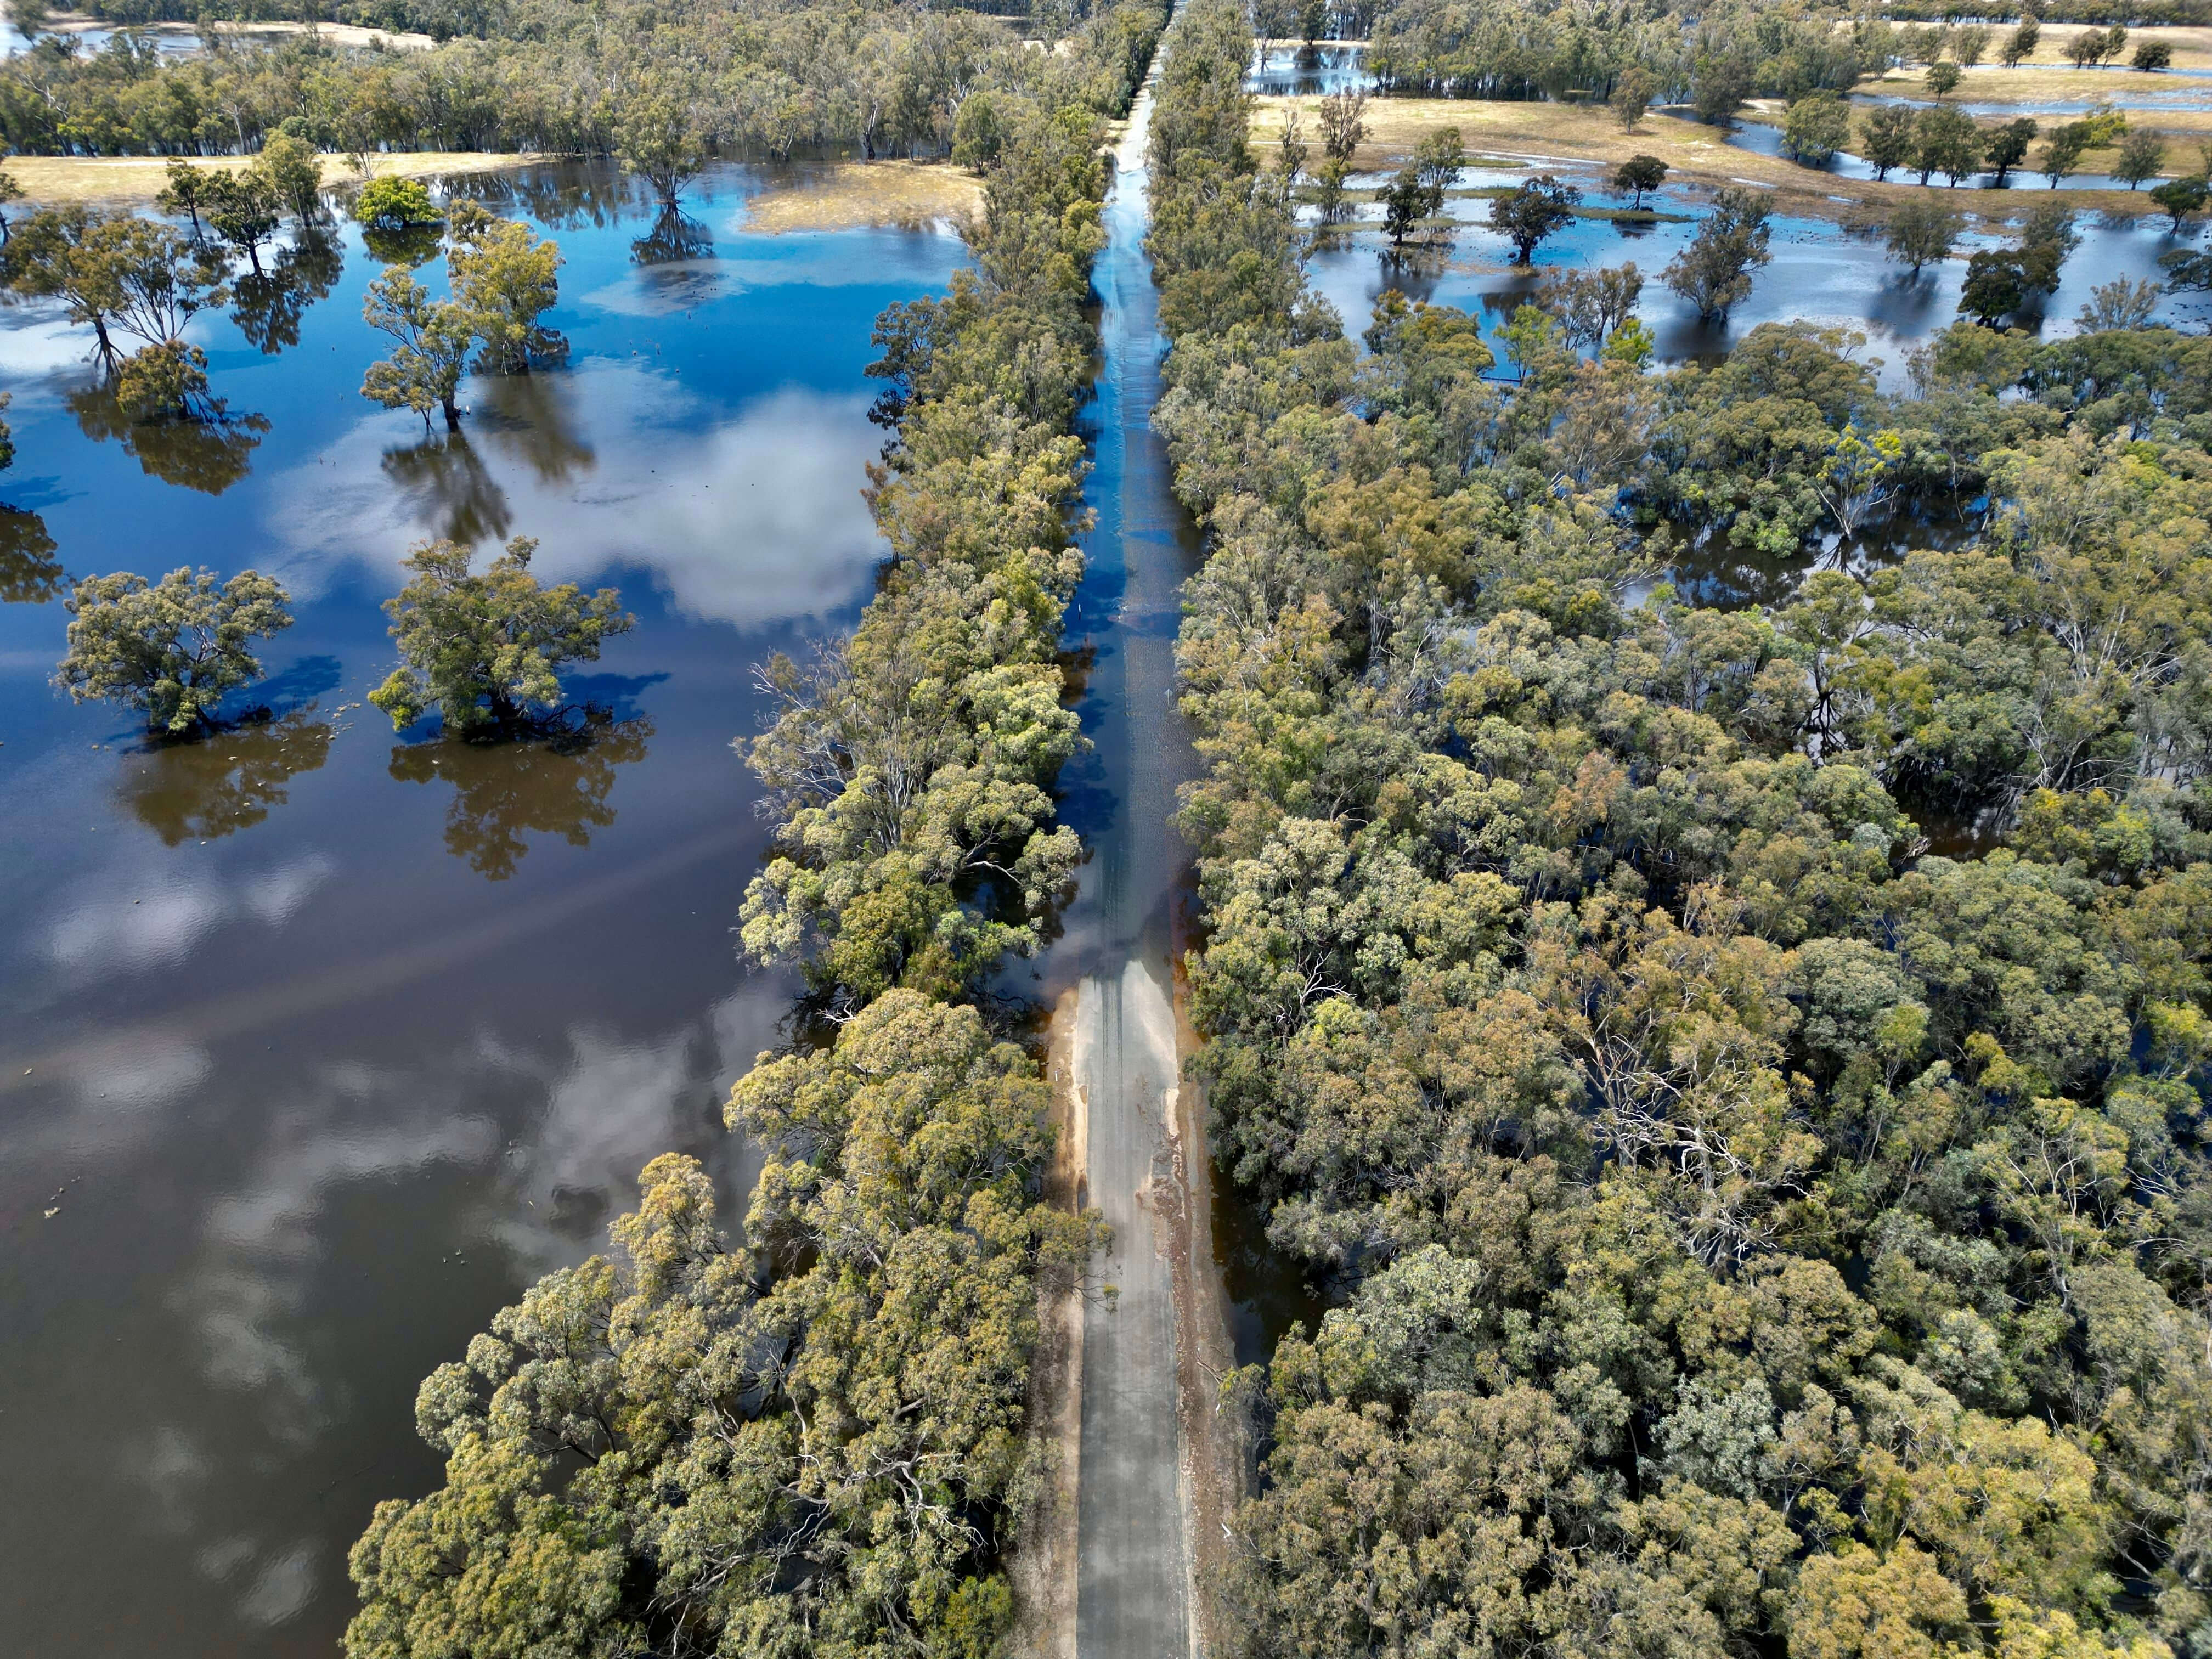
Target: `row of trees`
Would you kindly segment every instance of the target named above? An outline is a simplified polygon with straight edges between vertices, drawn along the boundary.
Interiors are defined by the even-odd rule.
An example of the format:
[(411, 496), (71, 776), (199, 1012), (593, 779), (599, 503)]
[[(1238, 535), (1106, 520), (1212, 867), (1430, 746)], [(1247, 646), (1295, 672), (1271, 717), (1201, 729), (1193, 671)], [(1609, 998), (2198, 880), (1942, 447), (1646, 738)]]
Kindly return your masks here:
[[(1929, 86), (1941, 96), (1958, 86), (1963, 71), (1990, 59), (2012, 68), (2036, 54), (2042, 27), (2032, 15), (2003, 30), (1983, 21), (1903, 26), (1829, 4), (1728, 5), (1689, 15), (1649, 7), (1593, 11), (1547, 0), (1397, 0), (1379, 9), (1367, 62), (1386, 89), (1427, 95), (1589, 100), (1640, 112), (1655, 101), (1690, 106), (1705, 120), (1725, 123), (1748, 98), (1846, 94), (1860, 80), (1896, 65), (1925, 64)], [(2118, 24), (2070, 33), (2061, 54), (2080, 69), (2115, 61), (2130, 45), (2128, 28)], [(2132, 67), (2154, 72), (2172, 66), (2171, 41), (2136, 40)]]
[(912, 9), (880, 1), (845, 8), (764, 6), (736, 19), (713, 0), (624, 0), (586, 9), (545, 1), (501, 9), (493, 40), (460, 39), (427, 51), (346, 47), (310, 35), (179, 59), (126, 33), (94, 54), (53, 40), (0, 65), (0, 138), (15, 152), (82, 155), (252, 153), (281, 131), (325, 150), (364, 157), (378, 149), (514, 150), (624, 155), (649, 173), (681, 174), (708, 153), (784, 158), (803, 145), (848, 146), (868, 156), (945, 153), (957, 107), (978, 87), (1036, 98), (1045, 87), (1094, 111), (1109, 110), (1143, 40), (1120, 8), (1096, 8), (1080, 22), (1064, 17), (1087, 77), (1078, 86), (997, 21), (967, 12)]
[[(1285, 191), (1246, 149), (1242, 19), (1220, 0), (1195, 0), (1171, 40), (1154, 129), (1155, 249), (1172, 348), (1158, 420), (1210, 555), (1188, 590), (1179, 656), (1206, 775), (1185, 793), (1207, 930), (1190, 975), (1218, 1151), (1334, 1305), (1229, 1388), (1263, 1428), (1266, 1479), (1236, 1520), (1229, 1602), (1254, 1655), (1556, 1652), (2135, 1658), (2211, 1650), (2212, 1320), (2200, 1265), (2212, 1252), (2202, 1080), (2212, 1006), (2201, 900), (2212, 877), (2212, 361), (2202, 339), (2138, 327), (2054, 343), (1960, 325), (1915, 358), (1912, 396), (1886, 397), (1853, 337), (1798, 325), (1757, 329), (1720, 363), (1653, 373), (1589, 344), (1628, 327), (1597, 278), (1516, 319), (1520, 376), (1500, 382), (1474, 317), (1385, 296), (1361, 357), (1301, 279)], [(1876, 524), (1903, 546), (1873, 570), (1820, 569), (1751, 604), (1700, 608), (1651, 579), (1747, 541), (1785, 556)], [(1951, 550), (1915, 522), (1941, 514)]]
[[(2040, 134), (2045, 141), (2033, 167), (2055, 188), (2094, 150), (2112, 150), (2111, 175), (2134, 188), (2159, 175), (2168, 155), (2166, 139), (2153, 130), (2132, 127), (2122, 113), (2107, 108), (2043, 132), (2037, 121), (2026, 116), (1984, 125), (1955, 106), (1888, 104), (1868, 111), (1857, 124), (1857, 151), (1882, 180), (1899, 169), (1915, 173), (1923, 186), (1939, 172), (1954, 186), (1984, 173), (1996, 187), (2005, 187), (2011, 172), (2027, 164), (2031, 147)], [(1785, 112), (1782, 127), (1782, 152), (1808, 167), (1825, 167), (1853, 141), (1850, 106), (1839, 95), (1822, 92), (1794, 100)]]
[[(726, 1116), (768, 1153), (738, 1249), (720, 1231), (711, 1184), (696, 1162), (671, 1154), (647, 1167), (639, 1210), (615, 1224), (617, 1255), (549, 1276), (422, 1386), (417, 1424), (448, 1458), (445, 1485), (422, 1500), (384, 1503), (350, 1558), (363, 1604), (346, 1641), (356, 1659), (451, 1653), (995, 1653), (1012, 1619), (1003, 1558), (1038, 1474), (1021, 1431), (1040, 1276), (1072, 1279), (1091, 1255), (1094, 1223), (1039, 1204), (1047, 1090), (1030, 1056), (994, 1034), (970, 997), (1006, 951), (1024, 949), (1079, 849), (1051, 820), (1054, 774), (1079, 741), (1057, 656), (1061, 613), (1078, 578), (1081, 444), (1068, 434), (1094, 340), (1085, 307), (1107, 175), (1082, 88), (1110, 71), (1126, 103), (1141, 56), (1103, 69), (1080, 54), (1055, 69), (1057, 97), (993, 100), (1000, 135), (969, 270), (945, 296), (891, 307), (878, 325), (888, 447), (870, 497), (893, 556), (855, 633), (803, 666), (778, 659), (762, 672), (779, 713), (744, 749), (779, 822), (778, 854), (747, 895), (741, 933), (749, 955), (801, 964), (835, 1038), (758, 1064), (734, 1091)], [(1112, 34), (1150, 45), (1159, 14), (1132, 7)]]

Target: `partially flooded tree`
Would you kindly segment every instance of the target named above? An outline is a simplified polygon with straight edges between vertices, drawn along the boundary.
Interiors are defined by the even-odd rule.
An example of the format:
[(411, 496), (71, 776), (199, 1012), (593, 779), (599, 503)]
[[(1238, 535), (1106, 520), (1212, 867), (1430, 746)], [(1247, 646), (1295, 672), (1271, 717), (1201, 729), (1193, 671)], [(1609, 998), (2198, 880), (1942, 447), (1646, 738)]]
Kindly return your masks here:
[(1701, 321), (1720, 321), (1752, 292), (1753, 270), (1771, 262), (1769, 218), (1771, 207), (1764, 193), (1748, 187), (1729, 186), (1716, 192), (1713, 209), (1690, 244), (1662, 273), (1668, 287), (1696, 307)]
[(559, 333), (543, 326), (539, 319), (557, 301), (561, 250), (553, 240), (538, 238), (522, 222), (485, 216), (483, 224), (470, 223), (465, 230), (458, 211), (447, 263), (455, 302), (468, 313), (477, 337), (483, 345), (483, 366), (496, 372), (526, 373), (534, 362), (557, 356), (565, 345)]
[(1880, 106), (1868, 114), (1862, 130), (1861, 148), (1863, 157), (1875, 169), (1877, 180), (1885, 180), (1889, 172), (1907, 165), (1916, 154), (1915, 112), (1911, 106), (1900, 104)]
[(1564, 268), (1547, 273), (1537, 292), (1536, 304), (1559, 323), (1563, 339), (1572, 348), (1595, 349), (1631, 317), (1643, 289), (1644, 277), (1632, 261), (1620, 267), (1580, 271)]
[(442, 223), (445, 217), (424, 185), (414, 179), (380, 178), (365, 182), (353, 198), (352, 216), (363, 228), (395, 231)]
[(250, 167), (236, 173), (210, 174), (204, 187), (203, 208), (208, 225), (228, 246), (246, 255), (254, 273), (262, 271), (258, 249), (275, 234), (280, 222), (280, 202), (269, 177)]
[(102, 364), (112, 369), (122, 356), (113, 335), (119, 331), (153, 344), (175, 338), (190, 316), (211, 298), (210, 275), (188, 260), (182, 235), (170, 227), (129, 215), (111, 215), (70, 204), (33, 213), (8, 244), (3, 264), (9, 285), (21, 293), (62, 300), (72, 320), (92, 326)]
[(219, 585), (213, 572), (180, 567), (152, 585), (136, 574), (122, 573), (81, 580), (65, 604), (73, 619), (67, 629), (68, 653), (58, 667), (54, 681), (76, 702), (110, 701), (143, 712), (149, 728), (178, 737), (215, 726), (215, 710), (225, 695), (258, 678), (263, 671), (250, 646), (291, 625), (288, 595), (277, 582), (249, 569)]
[(1808, 167), (1825, 168), (1850, 140), (1850, 106), (1838, 94), (1824, 90), (1792, 100), (1786, 109), (1783, 131), (1783, 152)]
[(683, 185), (701, 171), (706, 161), (706, 147), (695, 115), (689, 89), (676, 81), (662, 77), (617, 99), (612, 125), (613, 146), (625, 169), (645, 179), (664, 207), (676, 207)]
[(1908, 267), (1916, 279), (1926, 266), (1947, 259), (1964, 226), (1964, 216), (1929, 198), (1916, 198), (1899, 204), (1889, 215), (1883, 232), (1890, 259)]
[(1632, 208), (1641, 210), (1644, 195), (1658, 189), (1663, 182), (1669, 169), (1665, 162), (1658, 157), (1639, 154), (1632, 156), (1620, 165), (1613, 175), (1612, 186), (1615, 191), (1632, 194)]
[(442, 411), (448, 428), (459, 428), (458, 389), (477, 336), (476, 320), (467, 307), (453, 301), (438, 300), (406, 270), (394, 266), (370, 283), (362, 307), (365, 321), (398, 343), (391, 356), (370, 367), (362, 387), (362, 395), (389, 408), (407, 408), (419, 414), (428, 427), (433, 411)]
[(1985, 136), (1984, 159), (1991, 173), (1993, 184), (2001, 188), (2006, 186), (2009, 172), (2023, 162), (2039, 128), (2033, 118), (2021, 117), (1989, 130)]
[(415, 577), (386, 606), (402, 664), (369, 698), (402, 729), (434, 710), (441, 714), (448, 731), (463, 737), (511, 735), (556, 724), (568, 711), (557, 670), (570, 661), (597, 661), (602, 643), (634, 628), (635, 617), (622, 611), (618, 592), (607, 587), (588, 596), (572, 583), (544, 587), (528, 570), (536, 541), (518, 537), (482, 574), (471, 573), (471, 549), (446, 540), (422, 544), (404, 562)]
[(1539, 173), (1525, 180), (1513, 191), (1492, 200), (1490, 211), (1490, 226), (1512, 243), (1516, 264), (1528, 265), (1537, 246), (1573, 221), (1573, 208), (1581, 201), (1580, 191), (1552, 175)]

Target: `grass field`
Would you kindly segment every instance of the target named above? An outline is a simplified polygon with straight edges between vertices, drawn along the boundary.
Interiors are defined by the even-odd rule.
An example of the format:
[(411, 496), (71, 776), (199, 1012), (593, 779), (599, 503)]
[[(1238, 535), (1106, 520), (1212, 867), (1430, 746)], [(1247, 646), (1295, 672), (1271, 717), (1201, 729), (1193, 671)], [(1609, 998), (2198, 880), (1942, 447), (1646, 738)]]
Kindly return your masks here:
[[(151, 202), (167, 182), (165, 158), (122, 157), (88, 158), (19, 155), (7, 158), (4, 166), (23, 188), (27, 202), (35, 204), (76, 203), (124, 204)], [(371, 160), (375, 176), (422, 177), (437, 174), (489, 171), (527, 164), (543, 158), (526, 155), (464, 152), (413, 152), (376, 155)], [(325, 183), (333, 185), (357, 181), (360, 177), (347, 157), (326, 154), (322, 172)], [(194, 164), (211, 170), (234, 171), (246, 165), (251, 157), (194, 157)]]
[(981, 213), (981, 182), (965, 170), (945, 163), (881, 161), (836, 164), (776, 183), (749, 201), (745, 230), (770, 233), (837, 229), (881, 224), (921, 224), (939, 221), (960, 222)]
[[(1654, 155), (1668, 164), (1674, 179), (1711, 186), (1735, 183), (1765, 185), (1784, 197), (1787, 212), (1843, 220), (1907, 198), (1917, 185), (1856, 181), (1805, 168), (1791, 161), (1731, 147), (1718, 130), (1656, 115), (1647, 116), (1633, 133), (1624, 133), (1608, 111), (1599, 107), (1552, 103), (1403, 98), (1374, 100), (1365, 112), (1368, 136), (1353, 159), (1360, 169), (1383, 170), (1402, 165), (1425, 136), (1456, 125), (1469, 152), (1516, 162), (1613, 166), (1637, 153)], [(2029, 178), (2012, 190), (1942, 189), (1947, 204), (1980, 218), (1996, 220), (2017, 216), (2034, 199), (2048, 195), (2040, 180)], [(1287, 110), (1296, 105), (1310, 148), (1319, 132), (1317, 97), (1266, 97), (1255, 100), (1252, 128), (1256, 146), (1271, 146), (1282, 130)], [(2076, 207), (2128, 215), (2157, 211), (2144, 195), (2124, 191), (2063, 189), (2056, 193)], [(2104, 158), (2094, 152), (2081, 164), (2084, 172), (2101, 171)], [(2204, 130), (2212, 137), (2212, 115)]]

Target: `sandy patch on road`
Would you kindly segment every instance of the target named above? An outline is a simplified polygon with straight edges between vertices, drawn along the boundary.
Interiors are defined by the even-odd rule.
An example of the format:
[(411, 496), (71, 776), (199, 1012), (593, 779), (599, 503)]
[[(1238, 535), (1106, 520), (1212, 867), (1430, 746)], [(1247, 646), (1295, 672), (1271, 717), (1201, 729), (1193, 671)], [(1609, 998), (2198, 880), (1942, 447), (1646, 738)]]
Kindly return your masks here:
[(889, 160), (869, 162), (842, 162), (776, 179), (748, 202), (745, 230), (771, 233), (829, 230), (888, 224), (918, 226), (943, 222), (959, 223), (981, 216), (983, 198), (981, 181), (964, 169), (950, 164)]
[[(166, 185), (167, 158), (133, 157), (84, 158), (15, 155), (1, 163), (22, 187), (26, 199), (33, 204), (92, 203), (119, 204), (151, 202)], [(380, 153), (370, 158), (375, 176), (423, 177), (501, 170), (542, 161), (543, 157), (520, 154), (459, 152)], [(347, 156), (325, 155), (323, 175), (326, 188), (336, 188), (358, 183), (360, 176)], [(218, 171), (237, 171), (253, 158), (234, 156), (190, 157), (195, 165)]]

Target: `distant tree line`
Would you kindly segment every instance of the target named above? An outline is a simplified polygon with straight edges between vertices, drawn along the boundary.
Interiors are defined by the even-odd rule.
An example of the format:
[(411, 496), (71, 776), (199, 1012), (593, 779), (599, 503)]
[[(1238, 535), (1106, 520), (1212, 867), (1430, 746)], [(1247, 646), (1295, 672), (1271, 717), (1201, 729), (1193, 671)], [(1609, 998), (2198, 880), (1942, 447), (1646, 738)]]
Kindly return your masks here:
[(382, 149), (628, 155), (659, 147), (734, 155), (786, 157), (804, 145), (848, 147), (868, 156), (945, 154), (960, 102), (980, 86), (1068, 99), (1096, 112), (1115, 109), (1142, 69), (1142, 36), (1120, 7), (1066, 20), (1078, 52), (1058, 60), (1019, 41), (1003, 21), (973, 14), (874, 3), (844, 9), (761, 8), (738, 15), (710, 0), (546, 6), (503, 9), (495, 39), (457, 38), (427, 52), (351, 47), (307, 36), (266, 46), (214, 35), (218, 50), (185, 59), (158, 54), (150, 40), (120, 33), (95, 53), (55, 36), (0, 65), (0, 139), (17, 153), (96, 155), (246, 154), (281, 131), (327, 151), (360, 155)]
[[(1204, 942), (1189, 963), (1217, 1150), (1331, 1305), (1229, 1388), (1263, 1433), (1262, 1480), (1233, 1525), (1225, 1600), (1250, 1655), (1547, 1654), (2140, 1659), (2212, 1651), (2211, 1186), (2203, 1090), (2212, 1048), (2212, 364), (2205, 346), (2118, 301), (2065, 342), (1957, 324), (1913, 358), (1910, 395), (1885, 394), (1854, 336), (1797, 325), (1756, 328), (1719, 363), (1657, 372), (1602, 346), (1633, 324), (1591, 272), (1510, 319), (1505, 375), (1471, 315), (1386, 295), (1359, 354), (1304, 279), (1287, 185), (1247, 147), (1244, 21), (1221, 0), (1193, 0), (1170, 40), (1154, 128), (1155, 251), (1171, 349), (1158, 421), (1209, 554), (1188, 590), (1178, 657), (1205, 772), (1182, 811), (1199, 850)], [(1661, 580), (1671, 565), (1698, 572), (1708, 603)]]
[(894, 307), (878, 323), (888, 447), (870, 498), (893, 556), (856, 630), (803, 665), (779, 659), (762, 670), (778, 710), (768, 731), (740, 744), (778, 820), (776, 855), (747, 894), (741, 929), (748, 955), (803, 966), (821, 1041), (762, 1058), (732, 1094), (726, 1117), (767, 1152), (738, 1246), (726, 1239), (700, 1165), (672, 1154), (647, 1167), (639, 1210), (615, 1224), (616, 1254), (548, 1276), (422, 1385), (417, 1425), (448, 1458), (444, 1485), (424, 1498), (384, 1503), (350, 1558), (363, 1604), (346, 1638), (353, 1659), (453, 1654), (1000, 1653), (1012, 1613), (1004, 1560), (1024, 1504), (1042, 1479), (1022, 1431), (1040, 1278), (1073, 1282), (1097, 1243), (1096, 1222), (1039, 1203), (1048, 1091), (1035, 1061), (979, 1011), (977, 988), (1008, 951), (1027, 951), (1080, 850), (1053, 818), (1052, 780), (1080, 740), (1058, 658), (1061, 614), (1080, 574), (1082, 444), (1068, 433), (1095, 343), (1086, 306), (1108, 174), (1083, 88), (1107, 72), (1133, 90), (1124, 41), (1150, 48), (1164, 15), (1132, 5), (1113, 26), (1114, 66), (1074, 54), (1027, 97), (999, 96), (974, 264), (944, 296)]

